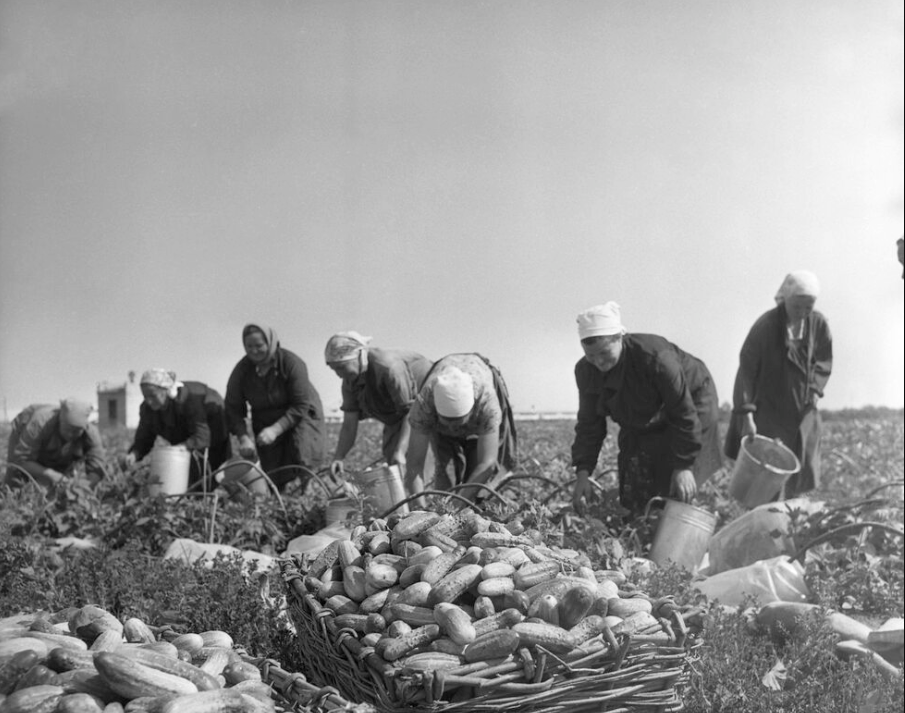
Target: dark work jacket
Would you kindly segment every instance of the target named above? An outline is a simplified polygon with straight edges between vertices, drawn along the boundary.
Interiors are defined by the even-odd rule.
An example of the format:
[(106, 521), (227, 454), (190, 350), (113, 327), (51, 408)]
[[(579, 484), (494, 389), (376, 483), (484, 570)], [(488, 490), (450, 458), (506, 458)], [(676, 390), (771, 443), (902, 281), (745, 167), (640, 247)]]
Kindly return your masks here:
[(788, 497), (819, 485), (819, 440), (821, 426), (815, 397), (822, 397), (832, 369), (832, 338), (825, 316), (814, 310), (807, 319), (803, 339), (796, 343), (787, 338), (787, 317), (784, 305), (779, 305), (764, 314), (754, 323), (743, 344), (733, 392), (733, 414), (725, 443), (726, 456), (737, 459), (741, 438), (741, 422), (747, 412), (753, 412), (758, 434), (772, 438), (778, 438), (798, 455), (802, 467), (801, 472), (790, 479), (785, 491)]
[(32, 404), (25, 409), (12, 421), (6, 460), (17, 465), (29, 461), (38, 462), (41, 466), (65, 473), (76, 463), (84, 462), (86, 472), (103, 479), (107, 472), (105, 453), (100, 434), (95, 424), (88, 424), (81, 435), (73, 441), (65, 441), (60, 432), (59, 405)]
[(433, 363), (422, 355), (412, 351), (389, 349), (370, 348), (367, 355), (368, 361), (367, 370), (350, 380), (344, 379), (342, 385), (342, 411), (357, 412), (362, 419), (373, 418), (386, 425), (393, 425), (401, 421), (407, 416), (421, 385)]
[(247, 434), (246, 418), (250, 407), (252, 428), (254, 435), (279, 421), (284, 431), (273, 445), (257, 448), (265, 471), (285, 465), (318, 466), (324, 458), (326, 445), (323, 410), (319, 394), (309, 380), (307, 368), (303, 360), (291, 351), (280, 347), (276, 351), (274, 364), (265, 375), (259, 376), (252, 361), (244, 356), (234, 368), (228, 380), (225, 402), (229, 432), (239, 437)]
[[(718, 436), (718, 401), (715, 387), (705, 363), (660, 336), (647, 334), (625, 334), (622, 355), (614, 368), (605, 374), (583, 358), (575, 365), (575, 376), (579, 394), (579, 407), (572, 451), (572, 463), (577, 469), (594, 470), (607, 432), (607, 416), (619, 425), (619, 462), (620, 490), (624, 505), (632, 509), (643, 506), (642, 499), (655, 495), (667, 496), (672, 470), (692, 469), (699, 485), (721, 466)], [(633, 487), (635, 494), (629, 498), (625, 491), (627, 485)]]
[(173, 445), (183, 444), (188, 450), (201, 451), (207, 447), (210, 467), (215, 470), (231, 455), (231, 448), (226, 425), (223, 399), (217, 391), (200, 382), (185, 381), (174, 398), (169, 398), (163, 408), (156, 412), (143, 402), (140, 407), (140, 418), (131, 449), (140, 460), (150, 452), (158, 435)]

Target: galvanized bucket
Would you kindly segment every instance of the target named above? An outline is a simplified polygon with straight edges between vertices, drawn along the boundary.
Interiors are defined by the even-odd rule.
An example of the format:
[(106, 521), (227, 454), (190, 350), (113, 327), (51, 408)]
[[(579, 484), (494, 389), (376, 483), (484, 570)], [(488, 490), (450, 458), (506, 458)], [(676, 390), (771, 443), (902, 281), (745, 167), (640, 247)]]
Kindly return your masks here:
[(716, 515), (701, 508), (675, 500), (655, 496), (649, 501), (646, 511), (646, 518), (650, 513), (651, 505), (657, 501), (664, 502), (664, 507), (659, 519), (649, 557), (652, 561), (664, 567), (670, 561), (692, 571), (700, 565), (715, 529)]
[(217, 481), (226, 488), (230, 495), (236, 495), (244, 489), (252, 493), (265, 495), (269, 493), (270, 489), (266, 481), (266, 476), (262, 474), (259, 463), (253, 463), (240, 459), (233, 459), (224, 465), (217, 477)]
[[(399, 467), (395, 465), (384, 465), (357, 473), (352, 475), (352, 481), (359, 493), (362, 503), (362, 511), (365, 522), (379, 517), (405, 499), (406, 495)], [(395, 508), (394, 512), (405, 514), (409, 512), (407, 504)]]
[(739, 454), (733, 469), (729, 486), (729, 494), (747, 508), (753, 508), (771, 501), (779, 495), (787, 479), (800, 470), (800, 463), (796, 455), (779, 440), (757, 435), (742, 439)]

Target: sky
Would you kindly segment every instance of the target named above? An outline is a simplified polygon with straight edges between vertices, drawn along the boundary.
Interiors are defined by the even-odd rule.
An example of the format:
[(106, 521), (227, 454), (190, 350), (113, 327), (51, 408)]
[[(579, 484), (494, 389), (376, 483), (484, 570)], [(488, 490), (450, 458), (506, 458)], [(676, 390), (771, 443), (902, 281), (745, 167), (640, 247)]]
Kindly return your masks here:
[(26, 405), (72, 395), (93, 400), (97, 384), (158, 366), (221, 390), (242, 352), (241, 329), (248, 322), (268, 323), (305, 362), (329, 414), (340, 406), (340, 381), (323, 362), (323, 347), (332, 333), (352, 329), (373, 337), (372, 346), (418, 350), (433, 360), (452, 352), (480, 351), (503, 370), (516, 411), (574, 412), (578, 402), (572, 367), (582, 354), (574, 317), (589, 306), (615, 299), (629, 331), (660, 334), (708, 363), (723, 403), (730, 400), (740, 346), (755, 318), (770, 308), (784, 274), (800, 268), (815, 271), (823, 288), (817, 303), (833, 330), (835, 361), (823, 407), (903, 406), (903, 282), (894, 244), (903, 231), (903, 9), (901, 0), (762, 0), (755, 2), (636, 0), (322, 0), (0, 0), (0, 397), (8, 419)]

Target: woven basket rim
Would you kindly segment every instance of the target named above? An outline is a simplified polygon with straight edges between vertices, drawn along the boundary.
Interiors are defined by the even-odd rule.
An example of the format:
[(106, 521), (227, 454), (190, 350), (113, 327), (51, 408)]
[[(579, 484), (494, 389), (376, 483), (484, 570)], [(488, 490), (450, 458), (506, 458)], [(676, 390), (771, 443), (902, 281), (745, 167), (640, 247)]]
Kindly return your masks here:
[[(362, 646), (354, 632), (333, 627), (333, 615), (303, 584), (305, 563), (290, 556), (279, 561), (288, 590), (289, 613), (298, 630), (298, 643), (307, 660), (323, 664), (313, 675), (323, 677), (323, 683), (334, 684), (349, 700), (365, 700), (384, 713), (410, 713), (417, 711), (452, 713), (506, 711), (577, 713), (584, 710), (605, 710), (602, 705), (622, 706), (625, 711), (679, 711), (683, 706), (676, 689), (687, 680), (689, 651), (700, 643), (690, 638), (680, 645), (666, 646), (649, 643), (633, 644), (631, 637), (620, 637), (621, 649), (611, 661), (601, 654), (596, 667), (571, 668), (565, 661), (548, 652), (542, 666), (546, 690), (532, 691), (522, 672), (521, 683), (501, 683), (497, 677), (486, 679), (484, 694), (475, 689), (467, 701), (441, 699), (450, 689), (445, 685), (446, 677), (429, 672), (406, 677), (400, 668), (383, 662), (372, 649)], [(513, 670), (507, 677), (517, 682), (520, 676)], [(620, 683), (630, 678), (635, 681), (628, 685)]]

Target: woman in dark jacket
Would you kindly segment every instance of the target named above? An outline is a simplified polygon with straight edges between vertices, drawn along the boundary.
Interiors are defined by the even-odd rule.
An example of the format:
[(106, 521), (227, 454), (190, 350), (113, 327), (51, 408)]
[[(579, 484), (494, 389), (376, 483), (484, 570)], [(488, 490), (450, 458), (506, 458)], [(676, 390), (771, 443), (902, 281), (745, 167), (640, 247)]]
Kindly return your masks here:
[(150, 369), (142, 375), (140, 385), (144, 399), (140, 407), (139, 422), (132, 445), (124, 458), (124, 467), (130, 467), (150, 453), (158, 436), (174, 446), (181, 445), (193, 452), (189, 477), (189, 485), (197, 484), (204, 476), (205, 448), (208, 467), (212, 473), (231, 457), (231, 444), (226, 425), (223, 399), (217, 391), (200, 382), (191, 381), (177, 382), (175, 373), (161, 369)]
[(382, 453), (388, 465), (398, 465), (404, 475), (410, 439), (409, 411), (432, 364), (426, 357), (414, 351), (368, 347), (371, 338), (352, 331), (336, 333), (329, 339), (325, 349), (325, 362), (342, 380), (342, 403), (343, 421), (330, 471), (336, 476), (344, 472), (343, 460), (355, 443), (360, 420), (372, 418), (383, 424)]
[(585, 355), (574, 367), (579, 396), (579, 407), (571, 456), (578, 475), (572, 499), (576, 510), (583, 510), (591, 473), (596, 467), (601, 447), (607, 434), (607, 416), (619, 425), (618, 444), (619, 495), (621, 504), (635, 515), (641, 514), (652, 496), (672, 497), (685, 502), (691, 501), (699, 485), (706, 481), (721, 465), (718, 430), (718, 400), (715, 386), (705, 364), (660, 336), (645, 334), (627, 334), (622, 324), (618, 304), (610, 301), (578, 315), (579, 334)]
[(725, 443), (725, 453), (731, 458), (737, 458), (742, 438), (754, 434), (779, 439), (798, 456), (802, 468), (785, 483), (785, 497), (793, 497), (817, 487), (820, 481), (820, 452), (821, 422), (816, 403), (822, 396), (832, 368), (832, 339), (827, 322), (823, 315), (813, 309), (819, 290), (818, 278), (808, 271), (796, 271), (787, 276), (775, 298), (777, 306), (762, 315), (752, 327), (742, 347), (733, 396), (733, 413)]
[[(235, 366), (228, 380), (225, 401), (229, 432), (238, 437), (240, 456), (252, 460), (259, 458), (261, 467), (281, 490), (298, 476), (305, 482), (319, 466), (325, 457), (325, 430), (322, 404), (318, 393), (310, 381), (304, 361), (294, 353), (281, 347), (275, 333), (271, 328), (256, 324), (247, 324), (241, 333), (246, 354)], [(251, 427), (255, 440), (249, 435), (246, 419), (251, 410)]]

